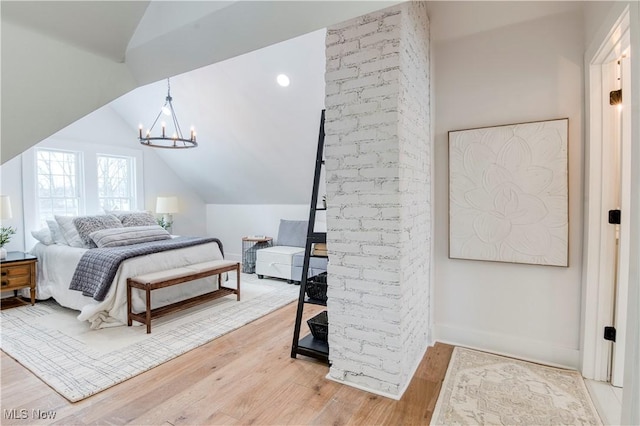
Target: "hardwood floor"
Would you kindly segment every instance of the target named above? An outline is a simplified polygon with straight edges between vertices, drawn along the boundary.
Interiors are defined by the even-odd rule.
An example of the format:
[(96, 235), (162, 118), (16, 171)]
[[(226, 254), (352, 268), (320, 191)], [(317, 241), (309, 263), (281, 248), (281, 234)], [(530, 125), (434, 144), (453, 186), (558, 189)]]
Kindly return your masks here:
[[(428, 424), (453, 350), (451, 345), (437, 344), (429, 349), (402, 399), (395, 401), (325, 379), (329, 367), (307, 357), (289, 358), (296, 304), (293, 303), (252, 323), (140, 375), (77, 403), (70, 403), (3, 352), (1, 356), (1, 389), (2, 425), (50, 424), (71, 425), (99, 424), (164, 425), (195, 425), (284, 424), (339, 425), (343, 424), (368, 425)], [(324, 308), (309, 305), (304, 311), (310, 317)], [(38, 411), (50, 418), (36, 419)], [(17, 419), (24, 414), (26, 419)]]

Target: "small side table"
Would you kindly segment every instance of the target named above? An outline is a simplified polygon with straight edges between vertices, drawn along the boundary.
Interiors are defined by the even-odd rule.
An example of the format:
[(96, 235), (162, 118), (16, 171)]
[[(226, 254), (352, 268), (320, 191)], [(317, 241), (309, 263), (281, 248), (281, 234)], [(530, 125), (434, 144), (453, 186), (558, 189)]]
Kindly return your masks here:
[(242, 272), (251, 274), (255, 273), (256, 254), (256, 250), (272, 246), (273, 242), (273, 237), (253, 237), (249, 236), (242, 238)]
[(36, 265), (37, 259), (35, 256), (21, 252), (8, 252), (6, 258), (0, 260), (1, 287), (0, 290), (3, 291), (14, 290), (14, 294), (17, 298), (17, 290), (24, 288), (30, 288), (30, 296), (31, 304), (35, 305), (36, 285)]

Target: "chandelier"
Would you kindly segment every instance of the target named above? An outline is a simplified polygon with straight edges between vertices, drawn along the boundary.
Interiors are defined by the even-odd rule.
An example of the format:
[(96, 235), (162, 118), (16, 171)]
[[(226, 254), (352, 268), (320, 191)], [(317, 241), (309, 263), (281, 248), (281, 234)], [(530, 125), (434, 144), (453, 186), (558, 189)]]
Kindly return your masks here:
[[(168, 88), (165, 103), (156, 117), (153, 123), (143, 136), (143, 127), (140, 123), (139, 130), (139, 140), (142, 145), (159, 148), (178, 149), (193, 148), (198, 146), (196, 139), (196, 134), (193, 127), (190, 128), (190, 138), (184, 138), (174, 110), (170, 93), (170, 81), (167, 77), (167, 84)], [(163, 114), (171, 117), (173, 128), (172, 132), (167, 132), (167, 125), (165, 121), (161, 121), (161, 136), (153, 136), (152, 132), (154, 128)]]

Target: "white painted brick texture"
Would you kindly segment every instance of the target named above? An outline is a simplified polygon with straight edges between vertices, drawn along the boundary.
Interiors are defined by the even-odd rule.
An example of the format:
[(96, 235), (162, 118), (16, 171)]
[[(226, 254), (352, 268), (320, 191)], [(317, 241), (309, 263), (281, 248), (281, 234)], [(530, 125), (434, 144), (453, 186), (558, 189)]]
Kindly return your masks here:
[(430, 286), (431, 204), (430, 195), (431, 142), (430, 127), (430, 90), (429, 22), (425, 2), (407, 2), (408, 12), (401, 15), (400, 71), (399, 127), (401, 217), (401, 283), (402, 305), (401, 333), (403, 352), (401, 380), (404, 384), (411, 380), (411, 375), (424, 353), (430, 340), (429, 332)]
[[(400, 264), (398, 242), (389, 243), (385, 235), (399, 232), (399, 181), (397, 129), (397, 101), (400, 87), (397, 78), (400, 60), (399, 41), (400, 36), (399, 19), (392, 25), (385, 24), (384, 18), (400, 14), (398, 8), (377, 14), (359, 18), (329, 29), (327, 33), (327, 48), (325, 145), (328, 209), (328, 247), (332, 247), (329, 271), (331, 278), (328, 307), (330, 318), (331, 375), (339, 379), (391, 393), (398, 393), (401, 357), (401, 294), (399, 290)], [(394, 70), (396, 78), (389, 77)]]
[(428, 19), (421, 6), (403, 4), (342, 23), (327, 30), (325, 145), (328, 208), (327, 215), (327, 241), (330, 252), (328, 302), (330, 328), (329, 339), (332, 378), (397, 396), (408, 382), (412, 367), (427, 341), (429, 290), (430, 173)]

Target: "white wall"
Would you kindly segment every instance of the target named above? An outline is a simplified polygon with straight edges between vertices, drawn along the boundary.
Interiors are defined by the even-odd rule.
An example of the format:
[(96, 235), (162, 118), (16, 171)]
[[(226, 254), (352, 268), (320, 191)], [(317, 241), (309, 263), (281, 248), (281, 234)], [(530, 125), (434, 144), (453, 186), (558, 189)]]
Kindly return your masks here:
[[(309, 220), (309, 205), (232, 205), (210, 204), (206, 206), (207, 218), (206, 234), (220, 239), (223, 244), (226, 259), (241, 261), (242, 251), (242, 236), (263, 235), (273, 237), (275, 242), (277, 237), (279, 224), (281, 219), (290, 220)], [(315, 230), (321, 232), (326, 230), (324, 212), (318, 212)]]
[[(180, 180), (152, 148), (143, 147), (137, 142), (136, 133), (137, 129), (131, 129), (108, 107), (104, 107), (86, 116), (42, 142), (51, 148), (68, 142), (77, 146), (86, 145), (85, 153), (104, 152), (108, 153), (110, 149), (126, 148), (142, 153), (143, 163), (143, 199), (139, 207), (155, 212), (155, 200), (158, 195), (178, 195), (181, 211), (174, 215), (173, 233), (184, 235), (206, 235), (205, 206), (202, 200), (187, 186)], [(33, 223), (24, 220), (23, 207), (25, 203), (25, 197), (31, 195), (32, 188), (27, 187), (23, 179), (23, 156), (30, 155), (28, 151), (0, 166), (0, 193), (11, 196), (13, 218), (3, 223), (4, 226), (14, 226), (19, 231), (5, 248), (9, 250), (22, 251), (31, 249), (36, 242), (29, 233), (37, 226)], [(97, 211), (87, 211), (86, 214), (97, 214)]]
[(12, 218), (3, 220), (1, 224), (4, 227), (12, 227), (16, 230), (16, 234), (12, 237), (10, 242), (3, 247), (8, 251), (22, 251), (25, 246), (25, 239), (23, 223), (22, 186), (22, 165), (20, 157), (16, 157), (0, 166), (0, 194), (9, 196), (12, 208)]
[[(435, 339), (572, 367), (579, 365), (583, 195), (583, 31), (581, 10), (576, 10), (436, 44), (434, 49), (436, 114), (435, 137), (435, 282)], [(569, 267), (564, 268), (448, 259), (448, 131), (487, 126), (559, 118), (569, 117), (569, 220), (570, 224)]]
[(141, 151), (143, 158), (143, 187), (144, 196), (142, 208), (155, 212), (157, 196), (165, 196), (174, 195), (178, 197), (180, 211), (173, 215), (174, 223), (172, 230), (173, 234), (198, 236), (206, 234), (206, 211), (204, 202), (196, 192), (188, 185), (182, 181), (158, 154), (156, 149), (140, 145), (137, 140), (137, 128), (132, 128), (115, 112), (109, 106), (105, 106), (72, 124), (54, 135), (49, 139), (91, 142), (105, 146), (119, 146)]

